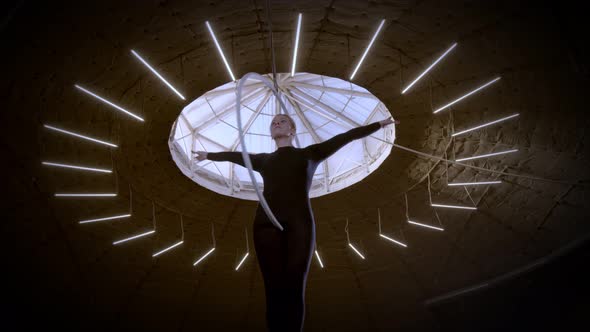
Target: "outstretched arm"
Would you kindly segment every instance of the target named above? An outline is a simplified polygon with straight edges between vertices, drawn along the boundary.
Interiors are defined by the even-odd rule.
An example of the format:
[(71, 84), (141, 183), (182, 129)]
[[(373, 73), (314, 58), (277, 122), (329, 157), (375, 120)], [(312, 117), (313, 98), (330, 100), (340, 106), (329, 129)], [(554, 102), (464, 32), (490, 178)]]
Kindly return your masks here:
[[(206, 159), (214, 161), (227, 161), (238, 164), (244, 167), (246, 167), (242, 154), (242, 152), (238, 152), (234, 151), (230, 152), (214, 152), (192, 151), (197, 154), (197, 159), (200, 161)], [(262, 154), (249, 154), (252, 164), (254, 170), (259, 171), (262, 166), (263, 156)]]
[[(308, 151), (312, 160), (321, 161), (329, 157), (345, 145), (355, 140), (368, 136), (384, 126), (393, 123), (394, 121), (390, 119), (385, 119), (385, 120), (374, 122), (368, 125), (355, 128), (335, 136), (321, 143), (313, 144), (306, 148)], [(399, 121), (394, 122), (399, 123)]]

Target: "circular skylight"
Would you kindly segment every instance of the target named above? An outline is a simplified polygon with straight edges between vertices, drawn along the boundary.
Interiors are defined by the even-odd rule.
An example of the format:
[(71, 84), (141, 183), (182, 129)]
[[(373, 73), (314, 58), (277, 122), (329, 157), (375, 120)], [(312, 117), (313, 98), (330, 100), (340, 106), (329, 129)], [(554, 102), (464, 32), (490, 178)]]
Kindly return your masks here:
[[(236, 82), (229, 82), (202, 95), (184, 108), (172, 127), (169, 146), (173, 159), (184, 174), (200, 185), (220, 194), (248, 200), (258, 200), (247, 169), (231, 162), (198, 161), (192, 158), (191, 150), (212, 152), (231, 151), (241, 151), (236, 115)], [(279, 73), (277, 77), (281, 100), (296, 123), (297, 133), (293, 143), (297, 149), (322, 142), (351, 129), (391, 117), (390, 113), (382, 102), (364, 88), (342, 79), (308, 73), (296, 73), (295, 77), (287, 73)], [(395, 140), (395, 125), (389, 125), (366, 137), (347, 144), (323, 162), (316, 170), (309, 193), (309, 197), (316, 197), (340, 190), (361, 180), (377, 168), (390, 153), (392, 146), (383, 141), (391, 142)], [(250, 80), (244, 83), (241, 112), (244, 137), (248, 153), (273, 153), (277, 148), (271, 137), (269, 130), (272, 118), (277, 114), (284, 113), (271, 90), (260, 81)], [(265, 186), (259, 173), (254, 172), (260, 189)], [(266, 74), (267, 78), (272, 78), (272, 74)]]

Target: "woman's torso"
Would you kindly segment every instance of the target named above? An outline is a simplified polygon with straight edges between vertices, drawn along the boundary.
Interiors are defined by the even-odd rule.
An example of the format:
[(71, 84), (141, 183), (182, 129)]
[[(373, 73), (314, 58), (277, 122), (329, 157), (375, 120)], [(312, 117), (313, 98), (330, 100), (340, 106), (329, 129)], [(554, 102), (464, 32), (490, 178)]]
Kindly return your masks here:
[[(314, 174), (318, 164), (314, 162), (307, 157), (305, 149), (301, 149), (289, 146), (279, 148), (274, 152), (267, 155), (259, 172), (264, 180), (264, 189), (263, 194), (273, 212), (278, 218), (277, 214), (285, 214), (285, 216), (302, 215), (309, 215), (311, 211), (309, 199), (309, 191)], [(260, 204), (258, 209), (261, 210)]]

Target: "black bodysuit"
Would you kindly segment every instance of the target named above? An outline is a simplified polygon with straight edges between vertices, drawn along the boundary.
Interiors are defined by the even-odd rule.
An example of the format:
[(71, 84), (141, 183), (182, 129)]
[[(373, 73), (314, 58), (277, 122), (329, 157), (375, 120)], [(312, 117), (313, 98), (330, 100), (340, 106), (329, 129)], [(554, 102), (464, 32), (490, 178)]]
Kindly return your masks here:
[[(269, 331), (302, 331), (305, 311), (305, 288), (307, 276), (315, 245), (315, 223), (308, 194), (316, 168), (323, 161), (351, 141), (370, 135), (381, 128), (379, 121), (368, 125), (354, 128), (321, 143), (311, 145), (304, 148), (297, 148), (290, 146), (280, 147), (272, 153), (249, 154), (252, 162), (253, 169), (261, 174), (264, 184), (263, 195), (276, 218), (283, 227), (283, 232), (272, 224), (261, 205), (257, 207), (253, 228), (255, 249), (264, 281), (266, 296), (266, 317)], [(215, 161), (228, 161), (245, 166), (241, 152), (208, 152), (207, 159)]]

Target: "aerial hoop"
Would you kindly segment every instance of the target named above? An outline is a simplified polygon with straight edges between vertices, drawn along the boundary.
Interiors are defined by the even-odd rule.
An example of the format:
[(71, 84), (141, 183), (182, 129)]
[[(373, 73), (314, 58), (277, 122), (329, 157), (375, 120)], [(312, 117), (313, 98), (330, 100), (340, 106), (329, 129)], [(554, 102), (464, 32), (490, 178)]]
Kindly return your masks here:
[(250, 78), (259, 80), (269, 88), (273, 92), (285, 114), (288, 114), (287, 110), (283, 102), (279, 97), (278, 92), (271, 81), (267, 78), (257, 73), (252, 72), (244, 75), (238, 82), (236, 90), (236, 108), (237, 124), (243, 159), (260, 202), (266, 214), (271, 222), (282, 231), (284, 230), (270, 209), (257, 184), (252, 165), (251, 160), (246, 148), (242, 126), (240, 110), (241, 108), (241, 100), (243, 84)]

